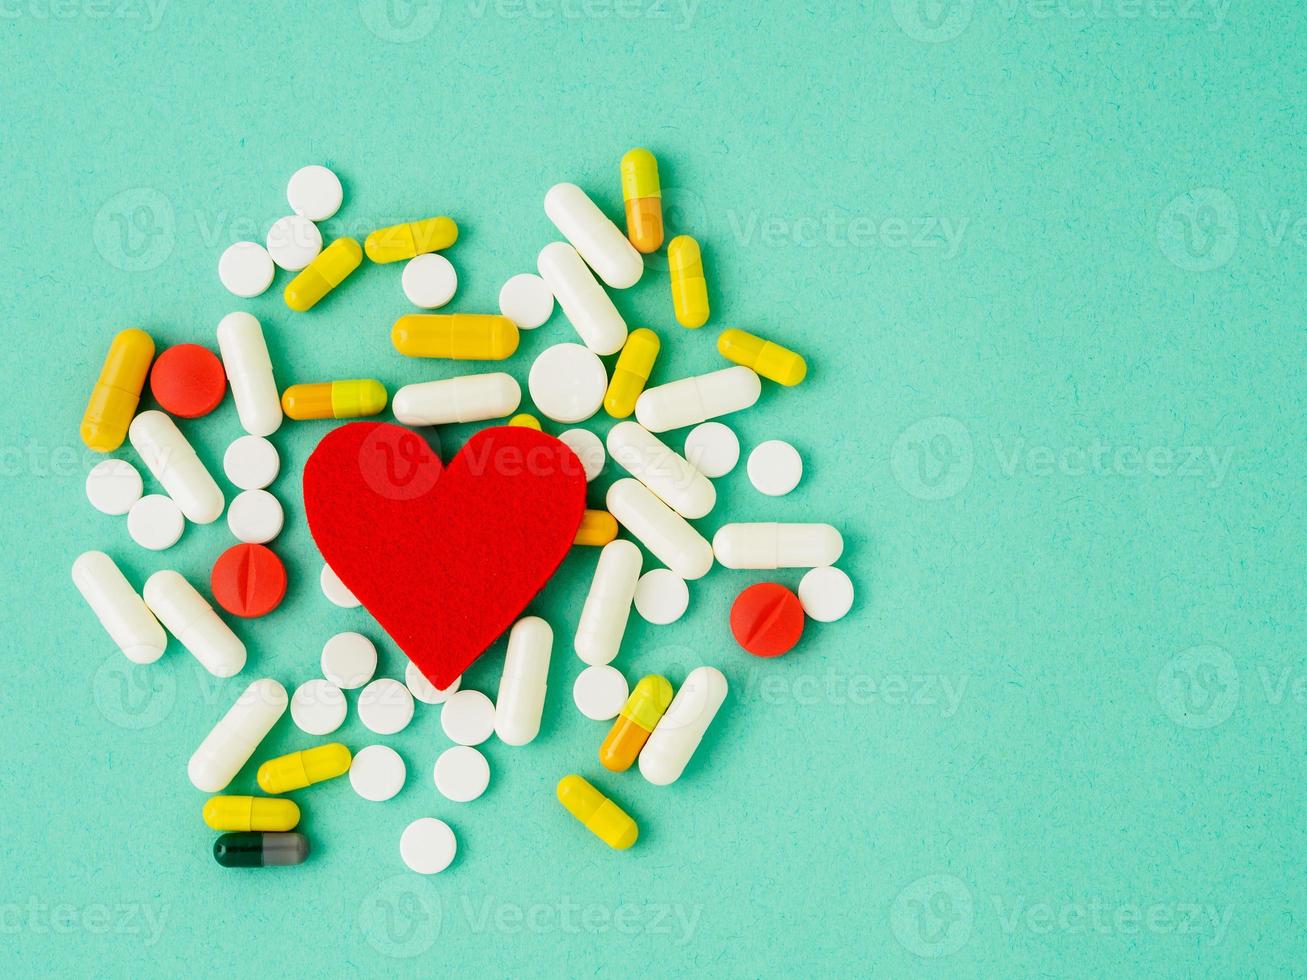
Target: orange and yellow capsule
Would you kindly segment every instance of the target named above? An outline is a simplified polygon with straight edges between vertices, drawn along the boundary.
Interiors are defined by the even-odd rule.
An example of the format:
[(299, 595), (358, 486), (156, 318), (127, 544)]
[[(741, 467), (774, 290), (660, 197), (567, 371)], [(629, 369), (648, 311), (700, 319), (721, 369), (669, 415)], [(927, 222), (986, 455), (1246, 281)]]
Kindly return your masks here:
[(731, 328), (726, 330), (719, 336), (717, 344), (720, 353), (728, 360), (750, 368), (763, 377), (785, 386), (795, 386), (805, 378), (807, 368), (805, 359), (794, 351), (742, 330)]
[(352, 760), (351, 751), (342, 743), (327, 743), (313, 748), (278, 757), (262, 764), (257, 773), (257, 782), (263, 791), (270, 794), (277, 794), (303, 788), (316, 783), (341, 776), (349, 770)]
[(356, 239), (346, 237), (337, 239), (328, 246), (307, 266), (287, 284), (283, 296), (288, 307), (299, 312), (306, 312), (340, 284), (362, 263), (362, 252)]
[(501, 315), (485, 314), (406, 314), (395, 321), (391, 334), (392, 344), (398, 352), (410, 357), (455, 359), (460, 360), (502, 360), (511, 356), (518, 347), (520, 335), (515, 322)]
[(610, 417), (621, 419), (629, 417), (634, 410), (636, 400), (643, 391), (660, 348), (660, 340), (654, 332), (646, 328), (640, 328), (630, 333), (614, 367), (613, 373), (605, 395), (604, 406)]
[(624, 772), (631, 767), (673, 698), (673, 686), (661, 675), (649, 675), (639, 680), (599, 750), (599, 761), (608, 769), (615, 772)]
[(656, 158), (646, 148), (635, 148), (626, 153), (621, 160), (621, 181), (627, 221), (627, 237), (638, 251), (646, 254), (654, 252), (661, 246), (664, 238), (664, 228), (660, 183)]
[(458, 226), (450, 217), (438, 216), (412, 222), (391, 226), (374, 231), (365, 238), (364, 248), (369, 259), (375, 263), (382, 264), (411, 259), (420, 254), (442, 250), (454, 244), (458, 236)]
[(638, 828), (634, 820), (614, 802), (606, 797), (580, 775), (573, 774), (563, 777), (556, 789), (557, 797), (564, 807), (593, 833), (612, 848), (622, 850), (634, 844), (638, 836)]
[(384, 410), (389, 396), (384, 386), (376, 380), (364, 379), (293, 385), (283, 393), (281, 400), (285, 415), (294, 420), (343, 419), (374, 416)]
[(87, 405), (80, 427), (81, 438), (87, 447), (96, 452), (107, 453), (117, 450), (124, 440), (139, 403), (140, 396), (155, 353), (155, 346), (151, 337), (142, 330), (130, 328), (115, 335)]
[(574, 540), (574, 545), (587, 546), (603, 546), (614, 540), (617, 536), (618, 526), (615, 518), (607, 511), (586, 509), (584, 512)]
[(710, 313), (706, 281), (700, 246), (694, 238), (682, 234), (671, 241), (668, 247), (668, 259), (674, 310), (678, 322), (683, 326), (691, 329), (701, 327), (708, 320)]
[(204, 822), (213, 830), (227, 832), (250, 832), (254, 831), (283, 832), (292, 830), (297, 826), (301, 815), (299, 807), (290, 799), (234, 796), (214, 796), (205, 803), (202, 813)]

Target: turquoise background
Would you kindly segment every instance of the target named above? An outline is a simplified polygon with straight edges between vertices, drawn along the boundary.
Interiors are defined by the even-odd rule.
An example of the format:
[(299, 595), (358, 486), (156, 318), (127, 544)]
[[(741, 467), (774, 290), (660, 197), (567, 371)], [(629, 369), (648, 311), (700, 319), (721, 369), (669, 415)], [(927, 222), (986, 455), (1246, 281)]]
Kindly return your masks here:
[[(1303, 625), (1304, 20), (1289, 0), (910, 0), (842, 5), (659, 0), (238, 5), (126, 0), (9, 0), (0, 12), (3, 364), (3, 695), (0, 844), (0, 969), (10, 975), (920, 976), (1302, 975), (1304, 938), (1302, 730), (1307, 710)], [(842, 623), (810, 626), (799, 649), (774, 662), (743, 655), (725, 629), (730, 600), (749, 582), (801, 576), (716, 570), (692, 587), (691, 613), (668, 628), (633, 620), (618, 664), (631, 676), (718, 664), (734, 689), (684, 780), (668, 789), (601, 772), (593, 754), (606, 729), (570, 706), (573, 633), (596, 554), (577, 551), (533, 606), (558, 632), (543, 734), (527, 748), (488, 744), (492, 789), (474, 805), (445, 803), (429, 773), (445, 739), (430, 707), (401, 736), (376, 740), (352, 716), (339, 735), (351, 747), (387, 740), (409, 763), (409, 785), (388, 805), (362, 802), (343, 780), (299, 793), (314, 854), (301, 869), (232, 873), (215, 866), (185, 759), (247, 682), (269, 674), (291, 687), (315, 675), (322, 642), (345, 628), (383, 639), (366, 613), (332, 608), (321, 595), (296, 477), (327, 423), (286, 424), (276, 436), (288, 527), (276, 545), (294, 579), (286, 603), (266, 620), (234, 623), (251, 656), (240, 678), (215, 682), (175, 642), (159, 664), (130, 671), (69, 582), (80, 551), (106, 549), (137, 584), (164, 566), (200, 582), (231, 537), (224, 523), (189, 530), (173, 551), (147, 554), (86, 502), (78, 420), (112, 332), (136, 324), (167, 343), (209, 343), (223, 314), (247, 308), (265, 323), (280, 383), (373, 375), (394, 387), (479, 367), (402, 360), (386, 342), (390, 322), (406, 309), (397, 267), (366, 266), (310, 315), (290, 314), (275, 289), (250, 302), (226, 295), (214, 272), (221, 250), (286, 214), (286, 178), (315, 161), (341, 174), (347, 198), (327, 237), (442, 212), (459, 220), (457, 311), (495, 311), (499, 286), (557, 236), (541, 209), (548, 186), (572, 179), (618, 216), (617, 160), (634, 144), (658, 154), (671, 226), (703, 239), (715, 319), (698, 333), (674, 324), (661, 260), (616, 301), (628, 320), (664, 337), (657, 381), (715, 369), (719, 328), (739, 324), (803, 350), (811, 377), (729, 420), (747, 447), (779, 436), (804, 453), (806, 480), (786, 499), (762, 498), (736, 469), (704, 531), (730, 520), (831, 520), (843, 529), (858, 604)], [(569, 770), (590, 775), (640, 820), (638, 847), (612, 854), (561, 812), (552, 787)], [(396, 847), (403, 826), (424, 814), (448, 819), (461, 842), (456, 865), (430, 880), (406, 873)], [(239, 429), (232, 402), (186, 429), (213, 470)], [(558, 312), (507, 365), (521, 381), (537, 353), (574, 333)], [(502, 643), (468, 673), (467, 686), (495, 693)], [(284, 718), (255, 760), (311, 743)], [(383, 641), (381, 673), (402, 677), (403, 655)], [(475, 428), (440, 432), (446, 458)]]

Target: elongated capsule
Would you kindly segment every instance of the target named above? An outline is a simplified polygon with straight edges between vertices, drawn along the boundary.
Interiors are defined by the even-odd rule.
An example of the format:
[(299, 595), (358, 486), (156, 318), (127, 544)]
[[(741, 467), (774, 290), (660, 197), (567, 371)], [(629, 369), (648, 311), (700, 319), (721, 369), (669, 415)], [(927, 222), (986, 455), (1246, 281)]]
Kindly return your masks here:
[(758, 375), (785, 386), (798, 385), (806, 375), (807, 367), (805, 359), (794, 351), (739, 329), (729, 328), (719, 336), (717, 344), (719, 352), (729, 360), (754, 370)]
[(131, 444), (151, 472), (188, 520), (196, 524), (210, 524), (222, 514), (225, 502), (221, 489), (171, 417), (156, 409), (140, 413), (128, 427)]
[(207, 826), (216, 831), (235, 831), (239, 832), (262, 831), (284, 832), (293, 830), (298, 824), (301, 816), (300, 809), (292, 800), (247, 796), (231, 796), (221, 795), (210, 798), (203, 807), (202, 816)]
[(660, 181), (656, 157), (645, 148), (636, 148), (627, 152), (620, 161), (621, 182), (627, 220), (627, 237), (638, 251), (646, 254), (654, 252), (662, 245), (664, 234)]
[(225, 834), (218, 838), (214, 845), (214, 857), (218, 864), (230, 868), (248, 868), (298, 865), (306, 860), (309, 850), (307, 838), (299, 832), (286, 833), (250, 832)]
[(458, 238), (458, 226), (450, 217), (437, 216), (412, 222), (395, 225), (376, 230), (369, 234), (365, 240), (364, 247), (368, 258), (375, 263), (382, 264), (411, 259), (420, 254), (442, 250), (453, 245)]
[(167, 639), (163, 629), (142, 598), (132, 587), (114, 561), (104, 552), (90, 551), (79, 556), (72, 565), (72, 580), (105, 630), (129, 660), (137, 664), (151, 664), (161, 657), (166, 647)]
[(358, 268), (362, 260), (362, 250), (354, 238), (343, 237), (334, 241), (288, 283), (284, 292), (284, 299), (290, 309), (300, 312), (307, 312)]
[(398, 352), (410, 357), (468, 360), (504, 360), (517, 351), (520, 335), (516, 324), (505, 316), (486, 314), (407, 314), (398, 318), (392, 327), (391, 336), (392, 344)]
[(518, 746), (530, 743), (538, 735), (545, 701), (549, 665), (553, 641), (553, 629), (540, 617), (528, 616), (517, 621), (510, 631), (504, 665), (495, 705), (495, 731), (500, 740), (509, 745)]
[(616, 424), (608, 433), (607, 444), (609, 456), (684, 518), (700, 519), (711, 511), (716, 502), (716, 492), (712, 482), (681, 456), (636, 422), (627, 421)]
[(247, 656), (245, 646), (194, 587), (176, 571), (165, 569), (154, 573), (146, 582), (143, 592), (145, 603), (154, 614), (211, 675), (223, 678), (233, 676), (243, 669)]
[(711, 314), (700, 246), (694, 238), (683, 234), (673, 239), (668, 247), (668, 259), (673, 305), (677, 320), (682, 326), (693, 329), (705, 324)]
[(154, 340), (142, 330), (132, 328), (117, 332), (111, 343), (100, 373), (87, 404), (80, 427), (80, 434), (85, 446), (96, 452), (107, 453), (118, 449), (127, 435), (128, 428), (136, 412), (141, 394), (155, 351)]
[(843, 540), (839, 530), (828, 524), (735, 523), (722, 526), (713, 537), (713, 550), (716, 558), (725, 568), (740, 569), (814, 568), (832, 565), (842, 556)]
[(293, 385), (283, 393), (281, 401), (285, 415), (294, 420), (341, 419), (375, 416), (384, 410), (389, 396), (385, 388), (379, 381), (367, 379)]
[(751, 407), (761, 395), (761, 385), (758, 375), (747, 367), (736, 366), (707, 374), (683, 379), (646, 390), (637, 400), (635, 412), (637, 421), (651, 432), (661, 432), (692, 425)]
[(559, 183), (547, 192), (544, 203), (546, 214), (591, 269), (611, 288), (622, 289), (635, 285), (644, 271), (643, 261), (631, 243), (580, 187), (570, 183)]
[(580, 775), (570, 774), (561, 779), (556, 790), (558, 798), (563, 807), (600, 839), (614, 849), (623, 850), (634, 844), (638, 836), (638, 828), (634, 820), (614, 802), (605, 796)]
[(656, 333), (647, 328), (639, 328), (630, 333), (614, 367), (604, 401), (604, 407), (610, 416), (617, 419), (628, 418), (634, 410), (637, 399), (644, 389), (660, 349), (660, 341)]
[(627, 326), (610, 298), (572, 245), (556, 241), (544, 247), (538, 255), (537, 265), (540, 276), (555, 296), (564, 313), (587, 347), (597, 354), (606, 356), (621, 350), (627, 338)]
[(612, 772), (624, 772), (631, 767), (673, 698), (673, 687), (663, 676), (649, 675), (639, 680), (599, 750), (599, 762)]
[(285, 688), (274, 679), (264, 678), (251, 683), (224, 716), (220, 719), (189, 760), (188, 775), (193, 785), (204, 792), (217, 793), (226, 787), (251, 756), (286, 709), (289, 699)]
[(234, 312), (224, 317), (217, 327), (217, 337), (225, 371), (227, 375), (242, 427), (251, 435), (266, 437), (278, 429), (283, 419), (282, 411), (269, 353), (259, 321), (248, 312)]
[(404, 386), (397, 391), (393, 400), (393, 410), (396, 420), (407, 425), (429, 425), (473, 422), (508, 416), (516, 410), (521, 400), (520, 384), (511, 376), (504, 373), (465, 376)]
[(589, 591), (582, 610), (574, 640), (574, 649), (581, 660), (590, 665), (607, 665), (616, 657), (624, 635), (643, 561), (639, 548), (629, 541), (615, 540), (605, 546), (600, 554)]
[(688, 581), (702, 578), (711, 569), (713, 562), (713, 548), (696, 529), (637, 480), (627, 478), (615, 482), (608, 490), (606, 501), (609, 512), (656, 557), (680, 577)]
[(604, 546), (616, 538), (618, 527), (616, 519), (607, 511), (586, 509), (584, 512), (574, 540), (574, 545), (587, 546)]
[(261, 789), (268, 794), (280, 794), (338, 777), (349, 771), (352, 761), (351, 752), (344, 744), (333, 742), (281, 756), (265, 762), (259, 767), (256, 778)]
[(717, 668), (702, 666), (691, 671), (661, 718), (639, 756), (639, 771), (651, 784), (668, 785), (680, 777), (726, 697), (728, 686), (725, 678)]

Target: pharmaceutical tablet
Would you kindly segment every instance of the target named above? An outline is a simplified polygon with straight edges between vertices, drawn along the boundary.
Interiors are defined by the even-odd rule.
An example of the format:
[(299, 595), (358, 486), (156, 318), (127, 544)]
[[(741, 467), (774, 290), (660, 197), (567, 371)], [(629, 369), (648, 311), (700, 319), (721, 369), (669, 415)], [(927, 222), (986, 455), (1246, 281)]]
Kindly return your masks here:
[(557, 785), (556, 794), (561, 804), (580, 822), (597, 837), (613, 849), (624, 850), (633, 845), (638, 837), (638, 827), (632, 818), (615, 802), (605, 796), (584, 778), (576, 774), (570, 774), (563, 777)]
[(139, 545), (150, 550), (159, 551), (169, 548), (180, 539), (185, 525), (185, 519), (177, 504), (169, 497), (157, 493), (139, 498), (129, 509), (127, 519), (128, 531), (133, 540)]
[(614, 540), (603, 547), (596, 565), (591, 584), (578, 623), (574, 639), (574, 650), (583, 661), (591, 665), (607, 665), (616, 657), (626, 628), (643, 560), (640, 549), (630, 541)]
[(444, 703), (441, 714), (442, 729), (451, 741), (464, 745), (478, 745), (486, 741), (494, 731), (495, 719), (495, 706), (485, 694), (471, 690), (460, 690), (449, 697)]
[(340, 419), (369, 417), (379, 414), (387, 404), (388, 392), (381, 383), (373, 379), (349, 380), (292, 385), (283, 392), (281, 402), (285, 416), (294, 420)]
[(637, 611), (646, 621), (658, 625), (670, 624), (681, 618), (688, 608), (689, 592), (687, 582), (668, 569), (658, 568), (645, 573), (638, 581), (634, 597), (634, 604)]
[(487, 758), (475, 747), (459, 745), (445, 750), (437, 757), (433, 774), (435, 786), (442, 795), (453, 802), (470, 802), (480, 797), (488, 786), (490, 771)]
[(602, 442), (597, 435), (586, 429), (574, 428), (561, 433), (558, 438), (576, 454), (584, 469), (587, 482), (592, 481), (602, 472), (607, 456)]
[(224, 678), (238, 674), (245, 666), (247, 655), (245, 646), (203, 596), (182, 576), (174, 570), (165, 569), (156, 572), (146, 581), (142, 594), (146, 605), (157, 618), (200, 663), (212, 676)]
[(299, 686), (291, 698), (290, 709), (293, 723), (306, 734), (318, 736), (329, 734), (337, 730), (345, 720), (347, 709), (345, 697), (341, 689), (324, 679), (313, 679)]
[(83, 415), (79, 433), (85, 445), (94, 452), (113, 452), (122, 444), (139, 405), (140, 396), (155, 352), (155, 346), (151, 337), (140, 329), (130, 328), (115, 334)]
[(257, 242), (242, 241), (233, 244), (224, 250), (219, 260), (218, 273), (221, 284), (234, 295), (243, 298), (252, 298), (260, 295), (268, 289), (275, 277), (275, 263), (265, 247)]
[(229, 506), (227, 517), (230, 529), (237, 539), (246, 543), (262, 544), (272, 540), (281, 532), (284, 520), (283, 510), (278, 500), (265, 489), (244, 490), (234, 498)]
[(655, 433), (697, 424), (727, 414), (748, 408), (756, 403), (761, 393), (761, 382), (758, 375), (748, 367), (736, 366), (699, 376), (686, 378), (645, 390), (636, 401), (635, 412), (637, 421), (648, 430)]
[(264, 489), (275, 480), (279, 472), (279, 456), (276, 449), (268, 440), (259, 436), (247, 435), (239, 438), (230, 444), (224, 455), (223, 465), (227, 478), (241, 490)]
[(726, 568), (739, 569), (812, 568), (835, 564), (843, 550), (843, 540), (838, 530), (829, 524), (738, 523), (723, 525), (714, 535), (712, 549), (717, 561)]
[(646, 148), (636, 148), (627, 152), (622, 158), (620, 166), (621, 181), (627, 221), (627, 237), (639, 252), (646, 254), (654, 252), (661, 246), (664, 236), (664, 226), (661, 197), (661, 188), (656, 158)]
[(226, 393), (226, 375), (220, 359), (208, 348), (195, 344), (179, 344), (168, 348), (158, 355), (151, 370), (149, 381), (151, 393), (160, 407), (173, 416), (189, 419), (203, 417), (218, 407)]
[(362, 262), (363, 252), (357, 241), (346, 236), (335, 240), (289, 282), (283, 292), (283, 299), (289, 309), (299, 312), (307, 312), (338, 286), (356, 270)]
[(171, 417), (160, 411), (152, 410), (139, 413), (128, 428), (128, 439), (151, 473), (188, 519), (197, 524), (210, 524), (223, 513), (225, 501), (221, 490), (191, 445)]
[(276, 265), (285, 270), (297, 272), (307, 267), (322, 250), (322, 236), (315, 224), (307, 218), (300, 215), (290, 215), (277, 220), (270, 228), (267, 238), (267, 250)]
[(606, 498), (607, 508), (610, 514), (664, 564), (683, 579), (696, 580), (707, 574), (713, 563), (713, 548), (693, 526), (656, 496), (642, 483), (630, 478), (619, 480), (610, 486)]
[(592, 665), (584, 669), (577, 677), (573, 687), (574, 702), (583, 715), (592, 720), (606, 721), (616, 717), (623, 707), (629, 695), (628, 683), (620, 671), (608, 665)]
[(623, 421), (615, 425), (607, 435), (607, 448), (613, 459), (665, 503), (683, 517), (697, 520), (709, 513), (716, 503), (716, 491), (712, 483), (692, 465), (637, 422)]
[(358, 717), (368, 729), (378, 734), (389, 735), (402, 731), (411, 721), (414, 711), (413, 698), (407, 688), (398, 681), (390, 678), (380, 678), (369, 683), (358, 696)]
[(108, 459), (97, 464), (89, 471), (85, 487), (87, 497), (94, 508), (104, 514), (116, 516), (128, 513), (136, 502), (142, 498), (143, 482), (139, 472), (129, 461), (120, 459)]
[(227, 611), (235, 615), (248, 618), (260, 617), (275, 610), (284, 598), (288, 584), (288, 578), (284, 564), (276, 554), (262, 544), (240, 543), (228, 549), (215, 562), (211, 573), (210, 586), (215, 600)]
[(458, 280), (456, 271), (448, 259), (438, 253), (426, 253), (417, 256), (407, 262), (401, 277), (402, 288), (409, 301), (420, 308), (431, 309), (441, 307), (451, 300), (457, 289)]
[(223, 317), (217, 328), (217, 337), (222, 360), (242, 427), (251, 435), (268, 436), (279, 428), (283, 418), (280, 400), (265, 339), (259, 321), (247, 312), (235, 312)]
[(741, 449), (738, 438), (731, 428), (720, 422), (704, 422), (692, 429), (686, 438), (685, 447), (685, 458), (707, 477), (718, 478), (731, 472), (738, 463)]
[(408, 868), (417, 873), (427, 875), (439, 873), (449, 866), (455, 856), (457, 848), (456, 839), (451, 828), (444, 822), (435, 818), (428, 817), (419, 819), (409, 824), (401, 836), (400, 845), (401, 857)]
[(639, 253), (619, 229), (576, 184), (560, 183), (547, 192), (544, 204), (547, 215), (594, 272), (609, 286), (616, 289), (625, 289), (637, 283), (645, 269)]
[(663, 676), (647, 675), (638, 682), (599, 749), (599, 760), (604, 767), (615, 772), (625, 772), (632, 765), (664, 712), (673, 699), (673, 688)]
[(554, 296), (542, 278), (535, 274), (523, 273), (512, 277), (502, 287), (499, 296), (500, 313), (511, 320), (521, 329), (534, 329), (544, 324), (552, 315), (555, 301)]
[(320, 585), (324, 594), (334, 605), (344, 608), (354, 608), (359, 607), (361, 603), (330, 568), (324, 564), (320, 577)]
[(728, 693), (728, 684), (723, 674), (714, 667), (703, 666), (691, 671), (653, 731), (638, 759), (639, 771), (653, 785), (668, 785), (680, 777)]
[(137, 664), (149, 664), (158, 660), (166, 648), (167, 640), (163, 628), (111, 558), (103, 552), (89, 551), (80, 555), (72, 565), (72, 578), (75, 585), (95, 614), (101, 625), (128, 659)]
[(373, 678), (377, 664), (377, 651), (372, 641), (357, 632), (347, 631), (332, 636), (324, 645), (321, 656), (321, 667), (324, 677), (332, 684), (342, 689), (351, 690), (361, 687)]
[(616, 354), (625, 344), (628, 334), (626, 324), (610, 298), (573, 247), (567, 243), (555, 242), (544, 247), (538, 255), (537, 265), (540, 275), (557, 300), (565, 315), (585, 344), (598, 355)]
[(402, 789), (406, 776), (406, 767), (401, 757), (387, 745), (370, 745), (355, 753), (349, 771), (349, 777), (352, 787), (359, 796), (367, 800), (378, 802), (391, 799)]
[(447, 688), (441, 689), (437, 688), (424, 676), (416, 665), (411, 662), (406, 666), (406, 684), (413, 696), (418, 700), (428, 704), (443, 704), (450, 696), (458, 691), (461, 683), (461, 675), (454, 680)]
[(284, 687), (274, 679), (264, 678), (251, 683), (205, 738), (188, 762), (188, 776), (195, 787), (206, 793), (217, 793), (224, 789), (251, 757), (286, 709), (289, 699)]
[(848, 575), (841, 570), (830, 566), (825, 566), (809, 570), (800, 581), (798, 596), (805, 612), (811, 618), (820, 622), (834, 622), (844, 617), (851, 609), (854, 599), (854, 587)]
[(529, 372), (528, 387), (536, 407), (548, 418), (561, 423), (576, 423), (591, 418), (602, 405), (608, 381), (603, 363), (595, 352), (580, 344), (562, 343), (548, 348), (537, 357)]
[(478, 375), (467, 375), (446, 379), (403, 386), (395, 394), (391, 407), (396, 420), (402, 424), (415, 426), (473, 422), (508, 416), (515, 412), (521, 401), (520, 384), (509, 374), (497, 372)]
[(802, 459), (793, 446), (781, 440), (769, 440), (756, 447), (750, 454), (747, 465), (747, 471), (750, 481), (758, 491), (769, 496), (782, 496), (793, 490), (801, 480), (803, 471)]
[(287, 200), (294, 213), (315, 222), (323, 221), (332, 217), (339, 209), (343, 201), (343, 189), (339, 178), (328, 168), (318, 165), (311, 165), (300, 168), (291, 176), (287, 187)]
[(510, 631), (501, 679), (495, 704), (495, 733), (504, 744), (515, 746), (528, 745), (538, 734), (543, 713), (553, 641), (553, 632), (549, 624), (539, 617), (527, 616), (517, 621)]

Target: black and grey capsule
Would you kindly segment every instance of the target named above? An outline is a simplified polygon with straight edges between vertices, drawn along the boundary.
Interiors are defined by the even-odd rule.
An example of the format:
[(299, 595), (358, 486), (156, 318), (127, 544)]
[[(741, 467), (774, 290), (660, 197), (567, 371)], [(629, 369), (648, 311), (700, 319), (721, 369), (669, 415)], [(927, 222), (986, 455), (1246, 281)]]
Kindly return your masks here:
[(215, 842), (213, 852), (216, 861), (222, 866), (232, 868), (280, 866), (296, 865), (304, 862), (309, 852), (308, 840), (303, 834), (296, 832), (239, 832), (223, 834)]

